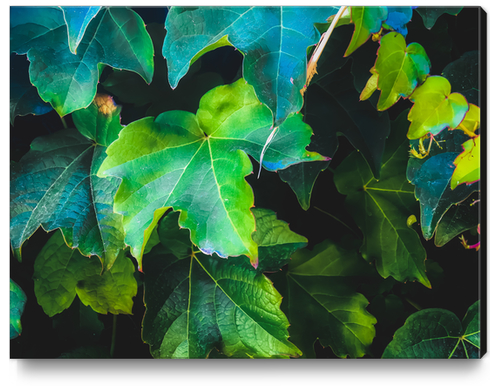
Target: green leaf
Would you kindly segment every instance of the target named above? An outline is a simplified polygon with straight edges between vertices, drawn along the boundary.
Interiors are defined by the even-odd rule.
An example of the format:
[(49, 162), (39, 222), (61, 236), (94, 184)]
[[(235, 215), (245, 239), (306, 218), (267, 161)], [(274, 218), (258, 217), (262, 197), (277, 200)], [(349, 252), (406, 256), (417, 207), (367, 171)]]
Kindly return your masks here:
[(435, 24), (438, 18), (445, 13), (452, 15), (457, 15), (464, 7), (446, 7), (442, 8), (436, 7), (417, 7), (416, 10), (422, 18), (424, 24), (427, 29), (431, 29)]
[(460, 93), (451, 93), (451, 85), (446, 78), (439, 76), (430, 76), (423, 84), (416, 89), (410, 97), (410, 99), (414, 104), (410, 111), (408, 118), (411, 124), (407, 135), (409, 139), (415, 139), (420, 138), (430, 133), (436, 135), (447, 127), (454, 129), (462, 122), (469, 109), (466, 99)]
[(396, 331), (393, 340), (385, 349), (382, 358), (411, 358), (415, 359), (438, 358), (442, 359), (459, 358), (480, 358), (480, 317), (479, 308), (481, 303), (477, 300), (468, 310), (462, 323), (453, 312), (442, 309), (426, 309), (412, 314), (401, 328)]
[(378, 53), (378, 57), (375, 64), (375, 71), (379, 74), (378, 85), (378, 89), (382, 91), (378, 101), (378, 110), (382, 111), (387, 109), (397, 102), (401, 97), (406, 98), (412, 94), (418, 85), (423, 82), (429, 73), (430, 66), (430, 62), (424, 49), (419, 43), (412, 43), (407, 46), (405, 40), (401, 34), (393, 32), (387, 34), (381, 38)]
[[(353, 78), (350, 72), (351, 64), (346, 64), (343, 68), (319, 79), (313, 84), (309, 86), (306, 97), (305, 122), (311, 126), (315, 134), (308, 149), (333, 157), (338, 147), (338, 135), (343, 134), (351, 144), (363, 154), (375, 176), (379, 178), (382, 156), (384, 151), (385, 141), (390, 131), (390, 122), (387, 113), (380, 114), (369, 104), (360, 102), (358, 93), (353, 84)], [(304, 210), (309, 208), (310, 198), (314, 183), (319, 173), (327, 168), (330, 162), (324, 162), (306, 163), (294, 165), (279, 171), (280, 178), (291, 186)]]
[[(12, 249), (20, 260), (22, 244), (41, 226), (48, 232), (60, 227), (69, 247), (78, 248), (82, 254), (88, 256), (92, 255), (105, 256), (105, 268), (110, 268), (120, 249), (124, 248), (124, 231), (122, 225), (122, 216), (113, 212), (113, 199), (120, 182), (115, 178), (100, 178), (96, 176), (99, 166), (106, 156), (104, 144), (117, 137), (120, 127), (117, 106), (104, 104), (101, 109), (95, 106), (101, 100), (111, 104), (110, 98), (98, 97), (88, 109), (80, 110), (73, 114), (73, 118), (87, 138), (74, 129), (66, 129), (44, 137), (38, 137), (31, 143), (31, 149), (20, 161), (11, 167), (10, 226), (10, 234)], [(99, 143), (97, 145), (88, 137)]]
[[(252, 87), (241, 79), (231, 85), (217, 87), (209, 92), (202, 98), (197, 115), (182, 111), (165, 112), (156, 118), (145, 118), (130, 124), (121, 131), (119, 138), (107, 150), (108, 157), (99, 171), (99, 176), (110, 175), (123, 179), (121, 186), (115, 198), (115, 211), (124, 214), (124, 227), (126, 231), (126, 242), (131, 248), (141, 267), (141, 252), (146, 241), (161, 215), (169, 208), (182, 212), (179, 222), (180, 226), (190, 229), (192, 242), (207, 254), (215, 253), (223, 257), (230, 256), (247, 255), (257, 265), (258, 248), (251, 235), (255, 228), (255, 221), (250, 209), (253, 205), (253, 192), (244, 177), (252, 172), (252, 165), (247, 154), (259, 160), (262, 149), (271, 132), (272, 116), (269, 110), (257, 100)], [(324, 160), (324, 156), (304, 150), (312, 133), (299, 114), (294, 114), (280, 126), (263, 159), (264, 168), (274, 171), (302, 161)]]
[(306, 49), (319, 42), (320, 35), (313, 24), (326, 21), (328, 17), (336, 13), (339, 7), (235, 7), (171, 7), (166, 20), (167, 35), (163, 48), (163, 54), (168, 63), (170, 84), (174, 89), (180, 80), (187, 72), (191, 63), (208, 50), (205, 48), (220, 42), (219, 46), (230, 43), (244, 54), (243, 73), (245, 80), (253, 86), (260, 101), (269, 107), (273, 113), (274, 127), (283, 123), (290, 113), (299, 111), (304, 103), (300, 92), (306, 81)]
[(310, 251), (305, 249), (297, 252), (293, 255), (287, 273), (275, 274), (271, 278), (275, 283), (281, 285), (281, 281), (286, 280), (283, 291), (285, 295), (284, 306), (290, 323), (291, 341), (297, 345), (304, 353), (307, 358), (314, 358), (313, 344), (318, 339), (323, 346), (330, 346), (337, 356), (357, 358), (365, 355), (375, 336), (374, 326), (376, 319), (365, 310), (369, 301), (362, 295), (355, 292), (355, 281), (360, 277), (375, 273), (371, 266), (352, 247), (345, 248), (330, 240), (326, 240)]
[(20, 286), (11, 279), (10, 280), (10, 339), (13, 339), (21, 335), (22, 329), (21, 322), (21, 318), (27, 299), (26, 295)]
[(10, 122), (12, 126), (16, 116), (24, 116), (29, 114), (38, 115), (44, 114), (52, 110), (52, 107), (41, 99), (35, 87), (33, 87), (29, 80), (28, 71), (29, 63), (24, 55), (10, 54)]
[(479, 222), (479, 208), (474, 201), (469, 198), (461, 203), (456, 205), (451, 206), (443, 216), (436, 229), (434, 239), (434, 244), (439, 247), (443, 246), (448, 242), (463, 232), (476, 227)]
[(288, 224), (281, 220), (277, 219), (275, 213), (270, 210), (259, 208), (251, 208), (256, 221), (256, 231), (252, 234), (252, 238), (259, 246), (259, 252), (260, 260), (257, 268), (259, 272), (269, 271), (277, 271), (283, 267), (291, 259), (291, 255), (298, 249), (306, 247), (308, 242), (306, 238), (290, 230)]
[(176, 246), (157, 246), (144, 258), (145, 282), (145, 303), (147, 308), (143, 322), (142, 339), (150, 345), (151, 354), (156, 358), (206, 358), (214, 347), (227, 356), (253, 358), (298, 356), (302, 353), (287, 340), (288, 321), (280, 309), (281, 297), (266, 277), (257, 271), (242, 257), (232, 257), (228, 260), (193, 252), (188, 230), (182, 229), (178, 230), (177, 213), (173, 212), (162, 220), (167, 230), (173, 226), (174, 232), (182, 233), (181, 240), (186, 240), (191, 253), (185, 257), (181, 255), (164, 254)]
[(73, 54), (76, 54), (77, 48), (81, 41), (88, 25), (90, 22), (97, 14), (102, 7), (98, 6), (86, 7), (65, 6), (61, 7), (68, 29), (68, 39), (70, 50)]
[(139, 107), (145, 112), (144, 116), (156, 116), (165, 111), (176, 110), (182, 110), (194, 112), (198, 109), (201, 96), (214, 87), (224, 84), (222, 77), (217, 72), (201, 72), (198, 64), (191, 67), (189, 73), (180, 83), (177, 89), (172, 89), (168, 82), (168, 74), (166, 62), (162, 55), (162, 46), (166, 32), (163, 24), (152, 23), (146, 27), (153, 41), (155, 55), (154, 59), (155, 65), (155, 73), (150, 85), (136, 73), (129, 71), (112, 71), (102, 84), (107, 91), (118, 98), (122, 102)]
[(94, 311), (105, 314), (109, 312), (116, 314), (131, 314), (133, 302), (132, 298), (136, 295), (137, 285), (134, 276), (134, 266), (130, 259), (126, 257), (123, 251), (120, 252), (111, 269), (101, 274), (102, 266), (99, 259), (95, 257), (89, 258), (81, 255), (77, 250), (67, 247), (61, 232), (57, 231), (47, 242), (37, 257), (34, 266), (34, 289), (37, 300), (47, 315), (51, 317), (69, 307), (77, 294), (84, 305), (90, 305)]
[(153, 47), (149, 36), (145, 29), (142, 19), (132, 10), (125, 8), (104, 8), (89, 22), (75, 55), (71, 52), (68, 43), (67, 27), (61, 9), (45, 7), (11, 7), (11, 51), (20, 54), (26, 53), (31, 64), (29, 70), (31, 83), (36, 86), (42, 99), (47, 102), (62, 116), (89, 105), (94, 98), (101, 69), (101, 64), (136, 72), (149, 83), (153, 75)]
[(368, 40), (372, 33), (376, 33), (380, 31), (382, 23), (388, 17), (387, 7), (383, 6), (379, 7), (376, 6), (372, 7), (359, 7), (356, 6), (350, 7), (351, 11), (351, 19), (355, 26), (355, 30), (350, 43), (344, 55), (345, 56), (349, 55)]
[(456, 167), (451, 178), (451, 189), (455, 189), (459, 185), (466, 183), (466, 185), (474, 184), (476, 182), (480, 180), (480, 135), (470, 139), (463, 144), (464, 151), (455, 158), (454, 163)]
[[(410, 158), (407, 167), (406, 177), (415, 187), (415, 196), (420, 201), (421, 221), (421, 228), (423, 236), (428, 240), (432, 237), (442, 216), (453, 204), (457, 204), (463, 201), (473, 192), (479, 190), (479, 184), (466, 185), (462, 185), (452, 190), (450, 184), (453, 173), (455, 169), (454, 162), (459, 153), (462, 143), (468, 138), (461, 130), (444, 130), (437, 137), (438, 145), (433, 144), (429, 153), (424, 159), (414, 158)], [(431, 139), (424, 140), (424, 147), (427, 149)], [(412, 147), (420, 142), (413, 140)]]
[(351, 153), (337, 168), (334, 177), (334, 181), (339, 192), (347, 196), (345, 202), (346, 207), (364, 234), (364, 240), (361, 250), (363, 257), (370, 261), (375, 259), (378, 272), (384, 278), (391, 276), (399, 281), (416, 280), (428, 287), (431, 287), (425, 271), (424, 262), (426, 253), (416, 232), (407, 225), (407, 218), (415, 212), (416, 202), (413, 193), (414, 189), (406, 179), (402, 171), (406, 169), (408, 142), (405, 136), (407, 123), (405, 114), (400, 114), (396, 121), (392, 123), (392, 133), (388, 139), (383, 158), (379, 180), (375, 179), (367, 163), (358, 152)]

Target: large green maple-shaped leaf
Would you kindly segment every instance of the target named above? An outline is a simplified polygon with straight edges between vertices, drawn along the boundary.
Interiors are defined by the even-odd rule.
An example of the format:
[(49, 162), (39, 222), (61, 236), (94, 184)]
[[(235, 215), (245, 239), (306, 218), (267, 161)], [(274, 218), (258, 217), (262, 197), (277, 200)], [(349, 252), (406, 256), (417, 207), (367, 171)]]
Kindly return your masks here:
[(377, 106), (379, 110), (386, 110), (398, 101), (401, 97), (405, 98), (411, 95), (419, 84), (423, 82), (429, 73), (430, 66), (430, 62), (424, 49), (419, 43), (412, 43), (407, 46), (404, 37), (400, 34), (395, 32), (391, 32), (381, 38), (374, 70), (379, 77), (377, 87), (381, 92)]
[(94, 98), (100, 73), (104, 65), (138, 72), (149, 84), (153, 75), (153, 45), (141, 18), (132, 10), (124, 8), (105, 8), (99, 11), (87, 26), (75, 54), (70, 51), (66, 24), (61, 8), (37, 7), (11, 7), (10, 29), (11, 33), (11, 51), (20, 54), (27, 54), (30, 64), (29, 71), (31, 83), (36, 86), (42, 99), (47, 102), (62, 116), (89, 105)]
[(480, 358), (480, 301), (476, 301), (468, 310), (462, 322), (458, 318), (454, 313), (443, 309), (425, 309), (412, 314), (401, 328), (396, 331), (393, 340), (385, 349), (382, 358), (409, 358), (418, 359), (437, 358), (441, 359), (460, 358)]
[(363, 276), (377, 274), (374, 270), (359, 254), (352, 246), (346, 248), (330, 240), (326, 240), (311, 250), (299, 250), (292, 257), (287, 272), (274, 275), (270, 278), (285, 297), (283, 307), (290, 322), (291, 341), (297, 345), (304, 353), (307, 358), (315, 358), (313, 347), (314, 343), (318, 338), (323, 346), (330, 346), (336, 355), (340, 357), (349, 356), (353, 358), (364, 356), (372, 342), (375, 335), (374, 325), (377, 320), (365, 310), (368, 304), (367, 298), (355, 291), (355, 279)]
[(429, 134), (436, 135), (447, 127), (454, 129), (462, 122), (469, 109), (469, 106), (464, 96), (458, 93), (451, 93), (451, 85), (447, 79), (441, 76), (429, 76), (426, 81), (413, 92), (409, 99), (414, 103), (408, 116), (408, 120), (412, 122), (409, 128), (407, 135), (409, 139), (417, 139)]
[[(350, 72), (350, 63), (326, 76), (319, 75), (314, 84), (310, 85), (306, 95), (305, 122), (311, 126), (315, 134), (308, 149), (333, 157), (338, 147), (337, 135), (342, 134), (349, 140), (351, 144), (363, 154), (375, 176), (379, 177), (386, 138), (388, 137), (390, 129), (390, 122), (387, 113), (380, 113), (370, 104), (359, 101), (359, 94), (353, 85), (353, 78)], [(289, 184), (297, 196), (303, 210), (308, 210), (313, 186), (319, 173), (327, 168), (330, 161), (325, 162), (305, 163), (294, 165), (278, 172), (281, 179)], [(318, 69), (320, 74), (322, 70), (321, 65)]]
[[(451, 181), (455, 167), (454, 162), (460, 152), (461, 146), (468, 137), (460, 130), (444, 130), (437, 137), (438, 145), (432, 144), (429, 154), (424, 159), (410, 158), (407, 166), (406, 177), (415, 187), (415, 196), (420, 201), (421, 223), (422, 234), (428, 240), (432, 237), (442, 216), (453, 204), (457, 204), (463, 201), (473, 192), (479, 190), (479, 183), (469, 185), (463, 184), (451, 190)], [(427, 149), (431, 139), (427, 139), (423, 141), (425, 149)], [(419, 140), (412, 140), (412, 148), (419, 145)]]
[(52, 107), (41, 99), (35, 87), (33, 87), (29, 80), (28, 71), (29, 63), (25, 55), (10, 54), (10, 122), (12, 126), (16, 116), (22, 116), (30, 114), (41, 115), (46, 113), (52, 110)]
[(102, 7), (98, 6), (83, 7), (77, 6), (62, 6), (61, 8), (63, 12), (64, 18), (67, 25), (68, 33), (68, 39), (70, 51), (74, 54), (76, 54), (77, 48), (81, 41), (90, 21), (95, 17)]
[(303, 103), (301, 91), (306, 81), (307, 48), (319, 42), (320, 34), (313, 24), (325, 22), (327, 18), (337, 12), (338, 7), (185, 7), (171, 7), (166, 20), (166, 28), (168, 32), (163, 47), (163, 54), (168, 63), (170, 85), (175, 88), (180, 80), (187, 72), (192, 62), (209, 50), (225, 45), (232, 45), (244, 54), (243, 73), (245, 80), (253, 86), (260, 101), (269, 107), (273, 113), (275, 127), (283, 123), (290, 113), (299, 111)]
[(26, 295), (20, 286), (11, 279), (10, 280), (10, 339), (14, 339), (20, 335), (22, 331), (21, 321), (21, 317), (24, 310), (25, 304), (27, 300), (27, 296)]
[[(151, 354), (157, 358), (206, 358), (214, 347), (228, 356), (259, 358), (299, 356), (301, 352), (288, 340), (288, 321), (280, 309), (281, 297), (272, 284), (260, 271), (252, 268), (244, 256), (225, 259), (194, 252), (188, 230), (178, 228), (179, 212), (172, 212), (162, 220), (159, 229), (160, 237), (171, 231), (172, 238), (161, 238), (162, 244), (157, 246), (148, 254), (144, 256), (146, 312), (143, 321), (142, 339), (150, 345)], [(281, 245), (280, 239), (271, 244)], [(273, 228), (269, 228), (269, 232), (276, 233)], [(178, 251), (178, 257), (171, 252)], [(267, 249), (273, 245), (263, 246)]]
[(134, 266), (130, 258), (126, 257), (124, 251), (120, 251), (111, 269), (101, 274), (102, 268), (100, 261), (97, 257), (88, 258), (80, 254), (78, 250), (69, 248), (65, 243), (62, 233), (57, 231), (50, 238), (37, 257), (34, 266), (34, 289), (37, 300), (46, 314), (50, 317), (61, 312), (70, 306), (77, 295), (85, 306), (90, 305), (94, 311), (105, 314), (109, 312), (115, 314), (131, 314), (133, 302), (132, 298), (137, 294), (137, 284), (134, 275)]
[[(158, 220), (169, 207), (182, 212), (179, 222), (181, 226), (190, 229), (192, 241), (206, 254), (216, 253), (222, 257), (244, 255), (249, 256), (253, 264), (257, 264), (258, 248), (251, 235), (255, 228), (255, 221), (250, 209), (253, 205), (253, 191), (244, 178), (253, 171), (247, 153), (259, 161), (264, 144), (271, 133), (272, 117), (269, 109), (258, 101), (252, 87), (242, 79), (231, 85), (217, 87), (202, 97), (197, 115), (182, 111), (164, 112), (155, 119), (150, 117), (131, 123), (122, 130), (118, 139), (107, 150), (108, 157), (99, 170), (99, 176), (109, 175), (122, 178), (121, 186), (115, 198), (115, 211), (123, 214), (126, 233), (126, 243), (132, 247), (132, 252), (139, 262), (141, 269), (141, 254), (148, 239)], [(302, 161), (326, 160), (322, 155), (304, 150), (313, 132), (302, 120), (301, 114), (295, 114), (281, 125), (263, 157), (263, 168), (274, 171)]]
[(438, 7), (422, 7), (418, 6), (416, 10), (422, 18), (424, 25), (427, 29), (431, 29), (435, 24), (439, 17), (446, 13), (450, 15), (457, 15), (464, 7), (446, 7), (442, 8)]
[(20, 161), (11, 167), (10, 219), (10, 236), (12, 249), (20, 260), (22, 244), (41, 226), (48, 232), (60, 227), (68, 245), (74, 248), (79, 248), (82, 254), (105, 256), (105, 267), (109, 268), (121, 248), (125, 247), (121, 215), (113, 212), (113, 199), (120, 182), (115, 178), (100, 178), (96, 176), (99, 167), (106, 156), (105, 151), (107, 145), (116, 138), (122, 127), (119, 122), (119, 111), (110, 98), (98, 97), (89, 108), (80, 110), (73, 114), (74, 121), (81, 130), (66, 129), (44, 137), (36, 138), (31, 145), (31, 149)]
[(337, 168), (334, 177), (334, 181), (339, 192), (346, 195), (345, 205), (364, 234), (364, 241), (360, 251), (367, 260), (376, 260), (376, 266), (380, 275), (385, 278), (391, 276), (399, 281), (416, 280), (428, 287), (430, 286), (424, 264), (426, 253), (416, 232), (407, 225), (407, 218), (414, 213), (416, 206), (416, 201), (413, 193), (414, 189), (406, 179), (404, 172), (407, 166), (407, 152), (409, 148), (406, 133), (408, 124), (405, 114), (400, 114), (396, 121), (392, 123), (391, 135), (388, 139), (381, 168), (380, 179), (376, 180), (362, 155), (357, 152), (350, 154)]
[(387, 7), (383, 6), (365, 7), (354, 6), (350, 7), (351, 11), (351, 22), (355, 24), (355, 29), (348, 47), (344, 55), (345, 56), (349, 55), (368, 40), (372, 33), (376, 33), (380, 31), (383, 21), (387, 19), (388, 14)]

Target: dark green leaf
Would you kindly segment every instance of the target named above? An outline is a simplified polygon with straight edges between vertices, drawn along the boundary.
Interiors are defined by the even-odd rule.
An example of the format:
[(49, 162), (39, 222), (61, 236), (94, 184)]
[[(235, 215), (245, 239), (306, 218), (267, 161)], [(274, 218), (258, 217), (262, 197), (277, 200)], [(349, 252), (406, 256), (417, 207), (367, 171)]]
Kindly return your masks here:
[(14, 339), (20, 335), (22, 331), (21, 321), (21, 317), (24, 310), (25, 305), (27, 298), (22, 288), (11, 279), (10, 280), (10, 339)]
[(61, 232), (57, 231), (47, 242), (37, 257), (34, 266), (34, 288), (37, 300), (46, 314), (50, 317), (61, 312), (70, 306), (77, 294), (84, 305), (90, 305), (94, 311), (105, 314), (109, 312), (115, 314), (130, 314), (133, 306), (133, 298), (137, 291), (137, 285), (134, 276), (134, 266), (130, 259), (126, 257), (123, 251), (120, 252), (111, 269), (101, 274), (102, 268), (100, 260), (96, 257), (88, 258), (80, 254), (78, 250), (69, 248), (65, 243)]
[(139, 73), (149, 84), (153, 75), (153, 47), (149, 36), (145, 29), (142, 19), (132, 10), (124, 8), (104, 8), (90, 21), (80, 42), (76, 54), (72, 53), (68, 45), (67, 28), (61, 8), (37, 7), (11, 7), (11, 51), (20, 54), (26, 53), (31, 64), (29, 68), (31, 82), (36, 86), (42, 99), (47, 102), (62, 116), (89, 105), (95, 96), (102, 64), (117, 68), (127, 69)]
[[(302, 353), (287, 340), (288, 321), (279, 308), (281, 297), (267, 278), (252, 267), (244, 257), (231, 257), (225, 260), (215, 255), (209, 256), (192, 251), (188, 230), (178, 229), (177, 216), (172, 213), (161, 221), (167, 231), (173, 226), (173, 234), (182, 240), (188, 240), (190, 254), (185, 257), (164, 253), (175, 249), (175, 244), (169, 239), (161, 239), (165, 243), (170, 240), (171, 245), (157, 246), (144, 257), (145, 283), (145, 303), (147, 308), (143, 323), (143, 340), (150, 345), (151, 354), (156, 358), (206, 358), (214, 347), (228, 356), (239, 357), (282, 357), (297, 356)], [(175, 234), (182, 233), (182, 237)]]
[(41, 99), (36, 88), (30, 83), (28, 73), (29, 63), (24, 55), (10, 54), (10, 123), (13, 125), (16, 116), (22, 116), (30, 114), (41, 115), (46, 113), (52, 110), (52, 107)]
[(423, 20), (424, 24), (427, 29), (431, 29), (435, 24), (438, 18), (445, 13), (452, 15), (457, 15), (464, 7), (446, 7), (442, 8), (436, 7), (420, 7), (420, 6), (415, 9), (421, 16)]
[[(181, 212), (180, 226), (190, 229), (192, 241), (206, 254), (218, 253), (221, 257), (247, 255), (257, 265), (258, 248), (251, 235), (255, 228), (255, 221), (250, 209), (253, 204), (253, 192), (244, 177), (252, 172), (252, 166), (247, 154), (259, 160), (264, 145), (271, 132), (272, 116), (269, 110), (257, 100), (253, 88), (241, 79), (231, 85), (217, 87), (209, 92), (202, 98), (197, 115), (182, 111), (165, 112), (156, 118), (146, 118), (132, 123), (122, 130), (119, 138), (107, 150), (108, 157), (99, 171), (99, 175), (111, 175), (124, 179), (115, 199), (117, 212), (124, 214), (124, 226), (127, 234), (126, 241), (141, 266), (141, 253), (147, 240), (158, 220), (169, 207)], [(263, 168), (274, 171), (302, 161), (325, 160), (324, 156), (304, 150), (311, 136), (311, 128), (302, 122), (301, 114), (294, 114), (280, 126), (263, 157)]]
[(285, 311), (291, 324), (291, 341), (298, 345), (307, 358), (314, 358), (313, 344), (318, 338), (323, 346), (330, 346), (336, 355), (340, 357), (350, 356), (354, 358), (364, 356), (373, 340), (375, 333), (374, 325), (377, 320), (365, 310), (369, 301), (362, 295), (355, 292), (355, 279), (375, 273), (371, 266), (361, 257), (355, 249), (346, 249), (327, 239), (322, 243), (315, 246), (314, 251), (304, 250), (297, 251), (293, 256), (287, 272), (274, 275), (270, 278), (280, 286), (285, 297), (284, 304)]
[[(11, 169), (10, 237), (13, 251), (20, 260), (22, 245), (41, 225), (47, 232), (61, 227), (68, 246), (79, 248), (82, 254), (88, 256), (92, 255), (105, 256), (105, 267), (109, 269), (120, 249), (125, 247), (122, 216), (113, 212), (113, 199), (120, 182), (115, 178), (100, 178), (96, 176), (99, 166), (106, 157), (105, 146), (116, 137), (121, 129), (118, 119), (117, 109), (109, 98), (96, 98), (95, 102), (88, 109), (77, 111), (74, 115), (74, 119), (80, 126), (83, 136), (76, 129), (66, 129), (47, 136), (36, 138), (31, 145), (31, 150), (17, 163)], [(101, 100), (110, 103), (98, 108), (96, 104)], [(87, 138), (91, 138), (100, 144), (95, 144)]]
[(442, 309), (426, 309), (412, 314), (401, 328), (396, 331), (393, 340), (386, 348), (383, 354), (382, 358), (411, 358), (415, 359), (436, 358), (442, 359), (453, 358), (480, 358), (480, 325), (479, 300), (469, 308), (462, 324), (452, 312)]
[(380, 179), (376, 180), (364, 158), (357, 152), (351, 153), (337, 168), (333, 179), (339, 192), (346, 195), (345, 205), (364, 234), (364, 241), (361, 250), (363, 256), (370, 261), (374, 259), (379, 273), (384, 278), (392, 275), (397, 281), (417, 280), (429, 288), (430, 284), (426, 275), (424, 264), (426, 253), (416, 232), (407, 225), (407, 218), (415, 212), (416, 202), (413, 193), (414, 189), (406, 179), (402, 171), (406, 169), (408, 144), (405, 134), (407, 130), (406, 114), (400, 114), (397, 120), (392, 123), (392, 133), (388, 139), (381, 167)]
[(269, 107), (273, 113), (274, 127), (282, 124), (289, 114), (300, 110), (303, 103), (303, 99), (300, 92), (306, 81), (306, 48), (319, 42), (320, 35), (313, 24), (326, 21), (328, 17), (338, 12), (336, 7), (172, 7), (167, 17), (166, 26), (168, 33), (163, 46), (163, 55), (168, 60), (170, 85), (175, 88), (180, 80), (187, 72), (191, 63), (208, 51), (207, 47), (216, 48), (225, 44), (231, 44), (244, 54), (243, 72), (245, 80), (253, 86), (260, 101)]
[(481, 84), (479, 69), (480, 55), (478, 51), (469, 51), (471, 52), (466, 52), (458, 59), (448, 64), (442, 72), (442, 76), (448, 79), (451, 85), (452, 91), (462, 94), (467, 100), (470, 103), (480, 106), (480, 94)]

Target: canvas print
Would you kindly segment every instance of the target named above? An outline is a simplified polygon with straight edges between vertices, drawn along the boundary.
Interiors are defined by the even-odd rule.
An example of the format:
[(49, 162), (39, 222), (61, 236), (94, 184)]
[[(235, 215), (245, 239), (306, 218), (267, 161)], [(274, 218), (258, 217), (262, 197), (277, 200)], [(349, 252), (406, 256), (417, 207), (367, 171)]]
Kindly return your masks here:
[(486, 352), (485, 218), (482, 212), (480, 138), (484, 92), (483, 43), (484, 11), (481, 7), (301, 6), (201, 6), (190, 7), (42, 6), (11, 6), (10, 11), (10, 358), (154, 358), (161, 359), (296, 358), (423, 359), (481, 358)]

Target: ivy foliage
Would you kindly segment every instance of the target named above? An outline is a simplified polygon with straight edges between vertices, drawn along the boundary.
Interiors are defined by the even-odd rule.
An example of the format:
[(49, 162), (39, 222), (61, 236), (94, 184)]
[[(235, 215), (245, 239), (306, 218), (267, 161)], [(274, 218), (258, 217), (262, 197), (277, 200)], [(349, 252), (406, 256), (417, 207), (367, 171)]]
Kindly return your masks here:
[[(98, 6), (90, 7), (10, 7), (11, 134), (32, 118), (36, 132), (18, 159), (12, 159), (10, 182), (10, 238), (12, 253), (10, 337), (21, 344), (35, 336), (23, 313), (27, 294), (49, 320), (49, 326), (65, 339), (76, 334), (76, 343), (55, 354), (60, 357), (114, 357), (118, 313), (132, 319), (132, 331), (149, 356), (156, 358), (309, 358), (322, 357), (470, 358), (481, 357), (479, 297), (464, 295), (457, 311), (468, 310), (461, 322), (454, 310), (439, 306), (445, 283), (461, 279), (435, 251), (459, 250), (479, 260), (480, 219), (479, 215), (481, 126), (480, 107), (479, 51), (451, 52), (451, 41), (438, 46), (411, 38), (412, 24), (433, 40), (466, 8), (386, 7), (177, 7), (149, 9)], [(99, 343), (107, 335), (105, 314), (113, 314), (111, 345)], [(36, 123), (51, 117), (62, 121), (60, 130)], [(318, 205), (329, 209), (319, 216)], [(329, 35), (326, 47), (318, 44)]]

